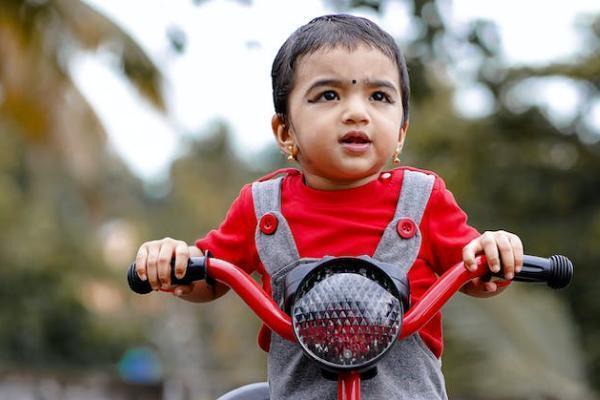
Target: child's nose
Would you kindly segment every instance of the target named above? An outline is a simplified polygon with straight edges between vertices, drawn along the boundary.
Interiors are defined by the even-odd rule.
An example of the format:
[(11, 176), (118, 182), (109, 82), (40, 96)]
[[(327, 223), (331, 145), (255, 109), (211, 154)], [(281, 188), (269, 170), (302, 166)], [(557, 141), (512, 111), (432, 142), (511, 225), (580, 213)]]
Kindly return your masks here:
[(346, 99), (344, 106), (343, 115), (343, 122), (347, 124), (355, 124), (360, 123), (364, 124), (370, 121), (368, 110), (368, 104), (362, 99), (357, 96), (355, 97), (351, 97)]

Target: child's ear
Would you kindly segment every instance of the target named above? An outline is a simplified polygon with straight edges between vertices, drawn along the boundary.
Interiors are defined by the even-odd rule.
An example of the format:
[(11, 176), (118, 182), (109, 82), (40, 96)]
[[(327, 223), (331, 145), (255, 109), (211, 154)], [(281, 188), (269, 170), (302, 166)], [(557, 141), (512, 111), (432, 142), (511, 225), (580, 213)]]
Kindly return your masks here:
[(406, 137), (409, 126), (409, 122), (407, 120), (402, 126), (399, 132), (398, 143), (399, 147), (402, 148)]
[(290, 135), (290, 130), (281, 114), (275, 114), (272, 118), (271, 124), (273, 133), (279, 147), (284, 150), (289, 146), (293, 144), (293, 138), (291, 134)]

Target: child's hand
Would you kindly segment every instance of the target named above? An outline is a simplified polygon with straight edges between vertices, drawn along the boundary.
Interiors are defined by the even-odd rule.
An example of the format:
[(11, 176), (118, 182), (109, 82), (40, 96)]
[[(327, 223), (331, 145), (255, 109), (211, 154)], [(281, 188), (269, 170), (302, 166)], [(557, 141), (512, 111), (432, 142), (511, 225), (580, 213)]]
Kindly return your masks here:
[(169, 238), (165, 238), (160, 240), (146, 242), (141, 245), (137, 253), (136, 260), (136, 271), (139, 277), (143, 280), (148, 280), (151, 286), (155, 290), (174, 290), (179, 291), (178, 295), (185, 294), (191, 290), (191, 287), (181, 286), (173, 287), (171, 283), (171, 261), (175, 256), (175, 277), (182, 278), (185, 274), (189, 258), (192, 256), (202, 256), (201, 251), (195, 247), (188, 246), (185, 242)]
[[(486, 256), (490, 271), (494, 272), (498, 272), (503, 269), (505, 279), (509, 281), (513, 279), (515, 272), (520, 272), (523, 264), (523, 247), (520, 238), (514, 234), (503, 231), (487, 231), (464, 247), (463, 252), (463, 259), (465, 267), (470, 271), (475, 270), (476, 266), (475, 256), (482, 253)], [(466, 288), (465, 292), (472, 295), (491, 294), (497, 292), (499, 288), (506, 286), (494, 281), (479, 278), (473, 280), (470, 284), (470, 288)]]

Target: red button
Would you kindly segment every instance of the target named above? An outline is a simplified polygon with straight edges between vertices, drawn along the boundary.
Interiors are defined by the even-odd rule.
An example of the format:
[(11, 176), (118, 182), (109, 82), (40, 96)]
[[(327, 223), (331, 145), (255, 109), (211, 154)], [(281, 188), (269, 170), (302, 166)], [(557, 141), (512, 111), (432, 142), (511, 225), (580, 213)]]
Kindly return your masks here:
[(400, 236), (405, 239), (409, 239), (413, 237), (416, 233), (417, 229), (416, 225), (412, 219), (408, 218), (403, 218), (398, 221), (397, 226), (397, 231)]
[(266, 213), (268, 214), (263, 215), (260, 220), (260, 229), (264, 234), (271, 235), (276, 231), (278, 225), (278, 221), (276, 216), (270, 213)]

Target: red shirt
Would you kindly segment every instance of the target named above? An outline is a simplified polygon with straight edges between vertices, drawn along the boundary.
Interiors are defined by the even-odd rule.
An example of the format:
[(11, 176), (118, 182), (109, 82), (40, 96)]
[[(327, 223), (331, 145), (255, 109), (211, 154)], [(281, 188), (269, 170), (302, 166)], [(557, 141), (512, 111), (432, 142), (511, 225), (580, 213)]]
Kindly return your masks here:
[[(403, 167), (381, 174), (379, 179), (353, 189), (330, 191), (315, 190), (305, 185), (301, 172), (293, 170), (284, 179), (282, 185), (282, 212), (288, 222), (294, 237), (300, 257), (347, 256), (373, 255), (384, 231), (394, 215), (402, 183), (404, 170), (413, 168)], [(434, 186), (419, 227), (422, 235), (421, 246), (418, 257), (408, 274), (411, 298), (411, 303), (416, 302), (440, 275), (448, 268), (462, 260), (462, 248), (480, 234), (467, 224), (467, 216), (458, 206), (453, 196), (446, 188), (443, 180), (436, 175)], [(251, 183), (242, 188), (239, 196), (233, 203), (219, 229), (210, 231), (205, 238), (198, 240), (195, 244), (202, 250), (210, 250), (214, 256), (228, 261), (243, 268), (249, 273), (256, 271), (262, 275), (263, 286), (270, 293), (270, 281), (259, 258), (255, 244), (255, 234), (257, 222), (252, 198)], [(439, 312), (419, 333), (434, 354), (439, 358), (443, 349), (441, 316)], [(428, 171), (419, 171), (435, 175)]]

